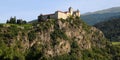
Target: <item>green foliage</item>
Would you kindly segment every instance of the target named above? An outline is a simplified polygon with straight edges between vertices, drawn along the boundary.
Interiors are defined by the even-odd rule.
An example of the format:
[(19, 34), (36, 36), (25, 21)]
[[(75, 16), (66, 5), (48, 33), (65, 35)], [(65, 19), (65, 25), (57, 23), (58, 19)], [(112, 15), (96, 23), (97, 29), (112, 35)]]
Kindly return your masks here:
[(113, 45), (120, 45), (120, 42), (112, 42)]
[(4, 41), (0, 40), (0, 60), (24, 60), (24, 55), (20, 52), (15, 49), (13, 48), (15, 47), (8, 47), (7, 44), (4, 43)]
[(18, 25), (18, 27), (23, 27), (24, 29), (23, 30), (25, 31), (33, 29), (32, 28), (32, 24), (21, 24), (23, 25)]
[(16, 17), (11, 17), (9, 21), (8, 19), (6, 23), (13, 24), (26, 24), (27, 23), (24, 19), (24, 21), (21, 19), (16, 19)]
[(3, 24), (0, 24), (0, 27), (3, 27)]
[(39, 17), (38, 15), (38, 22), (41, 22), (43, 19), (43, 15), (41, 13)]
[(68, 40), (68, 38), (65, 33), (61, 30), (56, 30), (50, 34), (50, 36), (53, 41), (53, 46), (57, 44), (58, 43), (59, 43), (57, 40), (57, 38), (64, 39), (64, 40)]
[[(108, 51), (104, 49), (106, 48), (102, 49), (103, 48), (96, 48), (94, 47), (93, 49), (83, 50), (82, 55), (83, 55), (82, 58), (84, 60), (97, 60), (95, 59), (100, 60), (112, 60), (110, 55), (108, 54), (110, 53), (105, 53)], [(103, 51), (104, 51), (104, 52), (103, 53)]]
[(35, 45), (32, 47), (27, 51), (26, 60), (38, 60), (42, 58), (43, 58), (42, 46), (40, 45)]
[(91, 27), (84, 22), (82, 22), (82, 28), (88, 33), (92, 32), (90, 30)]
[[(115, 55), (115, 57), (117, 57), (117, 58), (112, 58), (111, 55), (109, 53), (108, 50), (106, 50), (106, 48), (96, 48), (94, 47), (93, 49), (81, 50), (81, 55), (78, 55), (78, 53), (80, 53), (79, 50), (76, 50), (76, 53), (75, 52), (69, 53), (69, 54), (64, 54), (64, 55), (56, 56), (52, 58), (53, 60), (116, 60), (117, 59), (118, 60), (118, 57), (119, 55)], [(74, 48), (72, 48), (74, 50)], [(104, 52), (103, 51), (104, 51)], [(108, 53), (107, 52), (108, 52)], [(82, 55), (82, 56), (81, 56)]]
[(23, 19), (18, 19), (17, 22), (17, 24), (26, 24), (28, 22), (21, 20)]
[[(89, 49), (83, 49), (79, 46), (78, 42), (79, 43), (76, 39), (79, 39), (74, 37), (75, 38), (68, 37), (65, 33), (66, 30), (60, 29), (60, 25), (58, 23), (59, 20), (49, 20), (45, 22), (42, 22), (34, 24), (23, 24), (22, 25), (20, 20), (19, 22), (20, 24), (10, 24), (0, 25), (1, 29), (0, 30), (0, 60), (119, 60), (120, 52), (120, 47), (115, 45), (116, 46), (113, 46), (106, 42), (105, 38), (100, 38), (99, 44), (106, 45), (100, 48), (91, 46), (91, 48)], [(56, 55), (56, 53), (52, 53), (57, 56), (50, 57), (46, 56), (46, 52), (45, 50), (52, 50), (51, 48), (53, 48), (53, 52), (56, 48), (54, 46), (60, 42), (62, 40), (67, 40), (68, 43), (69, 41), (70, 46), (70, 50), (69, 52), (65, 52), (65, 54)], [(83, 23), (79, 17), (74, 18), (72, 17), (73, 18), (69, 18), (66, 20), (62, 19), (62, 23), (69, 23), (68, 28), (73, 29), (77, 29), (82, 26), (83, 30), (86, 30), (84, 31), (89, 32), (90, 26), (88, 26), (84, 23)], [(49, 42), (48, 40), (44, 41), (39, 39), (41, 37), (37, 36), (37, 33), (42, 33), (40, 32), (47, 33), (47, 32), (49, 31), (51, 40)], [(31, 44), (35, 39), (38, 39), (37, 42), (34, 43), (32, 47)], [(96, 37), (99, 33), (100, 32), (95, 32)], [(54, 29), (50, 31), (49, 30), (49, 29)], [(94, 41), (95, 42), (99, 40)], [(45, 42), (47, 41), (48, 43)], [(85, 38), (87, 38), (86, 36)], [(49, 46), (50, 48), (48, 48)], [(82, 43), (82, 40), (81, 41)], [(91, 41), (92, 43), (92, 40)], [(84, 47), (84, 44), (83, 45)], [(47, 51), (48, 52), (50, 51)]]
[(62, 39), (68, 40), (68, 39), (65, 33), (61, 30), (56, 30), (50, 34), (52, 40), (56, 40), (58, 37)]
[(78, 43), (75, 41), (73, 41), (71, 45), (72, 48), (79, 48)]
[(9, 22), (7, 19), (7, 23), (17, 24), (16, 23), (16, 17), (11, 17)]
[(100, 22), (94, 25), (95, 27), (99, 29), (104, 33), (105, 37), (109, 39), (109, 40), (113, 42), (117, 42), (120, 41), (120, 33), (119, 35), (120, 31), (120, 16), (116, 17), (115, 17), (108, 19), (107, 20), (107, 21)]
[(54, 20), (48, 20), (50, 21), (36, 23), (34, 23), (31, 25), (35, 27), (33, 28), (37, 28), (36, 31), (48, 31), (49, 28), (53, 25), (54, 25)]
[(51, 59), (53, 60), (79, 60), (78, 57), (74, 56), (75, 55), (63, 54), (65, 55), (56, 56)]
[(34, 31), (32, 31), (28, 33), (28, 35), (29, 41), (33, 41), (36, 37), (36, 35)]

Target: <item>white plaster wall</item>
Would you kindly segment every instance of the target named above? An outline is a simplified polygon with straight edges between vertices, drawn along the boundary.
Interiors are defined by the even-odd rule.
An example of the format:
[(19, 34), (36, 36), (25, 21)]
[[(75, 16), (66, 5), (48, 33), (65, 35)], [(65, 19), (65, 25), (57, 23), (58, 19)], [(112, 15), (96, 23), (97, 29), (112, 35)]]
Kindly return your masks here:
[(58, 19), (62, 19), (60, 18), (65, 19), (68, 17), (67, 14), (60, 12), (58, 12)]
[(76, 12), (76, 16), (79, 16), (80, 18), (80, 12)]

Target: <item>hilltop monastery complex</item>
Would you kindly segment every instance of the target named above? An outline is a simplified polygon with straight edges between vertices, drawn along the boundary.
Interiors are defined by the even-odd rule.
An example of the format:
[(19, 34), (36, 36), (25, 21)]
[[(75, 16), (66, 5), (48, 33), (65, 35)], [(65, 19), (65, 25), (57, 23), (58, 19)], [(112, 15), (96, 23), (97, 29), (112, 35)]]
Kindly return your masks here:
[(69, 10), (64, 12), (60, 11), (56, 11), (55, 13), (51, 14), (42, 15), (42, 14), (38, 16), (38, 21), (51, 19), (65, 19), (69, 17), (70, 16), (75, 16), (73, 17), (77, 16), (80, 17), (80, 11), (79, 10), (73, 11), (73, 8), (71, 7), (68, 9)]

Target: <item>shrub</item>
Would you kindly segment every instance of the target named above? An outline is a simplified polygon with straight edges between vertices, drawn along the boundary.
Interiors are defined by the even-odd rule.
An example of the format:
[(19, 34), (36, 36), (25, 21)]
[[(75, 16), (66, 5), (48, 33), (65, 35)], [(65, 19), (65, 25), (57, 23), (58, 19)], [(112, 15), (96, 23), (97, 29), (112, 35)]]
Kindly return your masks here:
[(68, 38), (65, 33), (61, 30), (56, 30), (50, 34), (52, 40), (54, 40), (58, 38), (58, 37), (62, 39), (68, 40)]
[(3, 27), (3, 24), (0, 24), (0, 27)]
[(29, 41), (33, 41), (36, 37), (36, 35), (34, 31), (32, 31), (28, 33), (28, 37)]

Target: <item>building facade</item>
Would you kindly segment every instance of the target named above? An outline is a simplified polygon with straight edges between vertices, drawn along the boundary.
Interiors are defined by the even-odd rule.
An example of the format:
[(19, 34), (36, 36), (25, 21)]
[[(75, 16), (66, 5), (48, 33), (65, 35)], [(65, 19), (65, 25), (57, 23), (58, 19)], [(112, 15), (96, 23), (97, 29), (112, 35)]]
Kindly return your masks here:
[(73, 11), (73, 8), (71, 6), (68, 10), (68, 11), (63, 12), (61, 11), (57, 11), (53, 14), (42, 15), (42, 14), (38, 16), (38, 21), (44, 20), (43, 21), (45, 20), (52, 19), (66, 19), (70, 16), (76, 16), (80, 17), (80, 11), (79, 10)]

